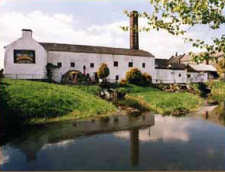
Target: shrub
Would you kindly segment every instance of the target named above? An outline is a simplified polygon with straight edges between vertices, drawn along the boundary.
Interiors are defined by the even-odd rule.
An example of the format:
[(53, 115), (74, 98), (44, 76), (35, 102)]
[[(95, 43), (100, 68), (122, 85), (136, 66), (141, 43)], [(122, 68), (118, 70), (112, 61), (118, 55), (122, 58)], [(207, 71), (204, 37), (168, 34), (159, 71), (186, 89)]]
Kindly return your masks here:
[(121, 85), (119, 86), (123, 86), (122, 87), (127, 85), (127, 81), (124, 79), (122, 79), (119, 84)]
[(143, 84), (143, 78), (142, 74), (140, 70), (136, 68), (132, 68), (131, 70), (126, 73), (126, 79), (129, 83), (139, 85)]
[(3, 78), (4, 77), (3, 72), (5, 70), (1, 69), (0, 72), (0, 78)]
[(142, 77), (143, 75), (143, 80), (145, 84), (151, 84), (152, 82), (152, 78), (150, 74), (149, 76), (149, 74), (145, 72), (146, 73), (143, 73)]
[(105, 79), (109, 76), (110, 72), (108, 66), (104, 63), (102, 64), (101, 65), (99, 68), (97, 73), (98, 77), (99, 78), (104, 80)]
[(89, 77), (88, 76), (83, 74), (84, 73), (79, 72), (77, 75), (77, 80), (79, 84), (85, 84), (89, 81)]

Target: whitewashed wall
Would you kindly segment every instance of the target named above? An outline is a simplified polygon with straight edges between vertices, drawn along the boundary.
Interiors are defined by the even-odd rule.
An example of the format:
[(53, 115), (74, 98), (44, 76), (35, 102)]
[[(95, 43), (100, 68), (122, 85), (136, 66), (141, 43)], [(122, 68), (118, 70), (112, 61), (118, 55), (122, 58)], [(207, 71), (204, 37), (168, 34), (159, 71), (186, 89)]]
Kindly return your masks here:
[(187, 83), (194, 83), (207, 82), (208, 80), (208, 74), (206, 73), (190, 72), (187, 72)]
[[(128, 64), (129, 62), (133, 62), (133, 67), (135, 67), (139, 68), (142, 72), (146, 72), (150, 74), (153, 78), (155, 78), (154, 67), (154, 58), (148, 57), (131, 56), (119, 55), (100, 54), (88, 53), (81, 53), (65, 52), (61, 52), (52, 51), (48, 52), (48, 62), (57, 65), (58, 61), (62, 63), (62, 67), (58, 69), (55, 69), (53, 73), (53, 79), (58, 82), (60, 82), (63, 74), (70, 70), (78, 70), (82, 72), (83, 72), (83, 67), (85, 64), (86, 68), (86, 73), (89, 73), (90, 77), (94, 78), (94, 74), (98, 69), (102, 63), (106, 63), (110, 70), (110, 74), (108, 78), (111, 81), (115, 81), (116, 74), (117, 75), (119, 75), (119, 80), (124, 79), (127, 71), (129, 70)], [(114, 67), (114, 61), (118, 61), (118, 67)], [(94, 68), (90, 68), (90, 63), (94, 63)], [(75, 67), (71, 67), (71, 63), (75, 63)], [(142, 67), (142, 63), (145, 63), (145, 68)]]
[[(7, 46), (6, 47), (5, 51), (4, 66), (4, 73), (6, 77), (18, 79), (42, 79), (46, 78), (46, 71), (47, 57), (47, 53), (45, 49), (37, 42), (33, 39), (32, 38), (32, 33), (28, 31), (24, 31), (23, 34), (22, 38), (21, 38)], [(35, 52), (35, 64), (15, 64), (14, 61), (14, 50), (34, 50)]]
[(186, 83), (187, 81), (187, 74), (186, 70), (178, 70), (162, 69), (156, 69), (155, 71), (156, 75), (155, 76), (156, 78), (155, 83)]

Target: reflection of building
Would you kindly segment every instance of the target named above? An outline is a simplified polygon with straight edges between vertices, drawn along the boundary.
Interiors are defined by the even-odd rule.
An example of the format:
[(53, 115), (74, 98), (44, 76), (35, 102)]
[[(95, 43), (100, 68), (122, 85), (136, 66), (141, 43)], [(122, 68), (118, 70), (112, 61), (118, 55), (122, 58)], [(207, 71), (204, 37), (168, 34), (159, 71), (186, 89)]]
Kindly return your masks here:
[[(137, 166), (139, 163), (139, 156), (140, 148), (139, 141), (140, 143), (139, 133), (139, 129), (138, 128), (130, 130), (130, 162), (132, 166)], [(149, 131), (148, 133), (150, 138), (151, 131), (150, 133), (150, 131), (151, 127), (150, 126), (148, 131)]]
[(26, 156), (27, 161), (31, 161), (36, 159), (37, 153), (44, 147), (52, 144), (60, 146), (63, 146), (69, 143), (75, 139), (81, 136), (89, 136), (104, 133), (112, 133), (116, 131), (124, 131), (129, 134), (127, 131), (131, 130), (131, 140), (132, 146), (131, 150), (133, 158), (133, 163), (138, 165), (138, 160), (139, 150), (138, 152), (139, 139), (138, 128), (143, 128), (155, 125), (154, 124), (154, 116), (149, 113), (141, 115), (137, 117), (132, 117), (130, 120), (130, 117), (125, 115), (117, 116), (118, 121), (115, 123), (115, 115), (106, 120), (84, 121), (77, 121), (76, 124), (73, 121), (61, 124), (54, 124), (50, 125), (46, 128), (38, 128), (31, 130), (27, 131), (27, 133), (23, 133), (23, 137), (21, 137), (21, 141), (17, 140), (14, 144), (12, 141), (11, 145), (13, 145), (17, 148), (21, 150)]
[(138, 129), (134, 129), (130, 131), (130, 157), (131, 165), (134, 166), (138, 165), (139, 163), (139, 131)]

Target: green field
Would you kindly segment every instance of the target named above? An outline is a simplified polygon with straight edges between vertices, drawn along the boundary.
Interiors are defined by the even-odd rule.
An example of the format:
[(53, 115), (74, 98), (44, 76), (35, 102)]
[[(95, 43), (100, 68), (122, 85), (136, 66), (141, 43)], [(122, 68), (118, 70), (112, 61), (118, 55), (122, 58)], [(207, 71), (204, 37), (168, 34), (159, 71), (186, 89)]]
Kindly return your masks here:
[(20, 118), (32, 122), (37, 123), (58, 121), (74, 119), (78, 119), (92, 117), (96, 116), (109, 114), (116, 111), (116, 107), (112, 104), (94, 95), (97, 91), (97, 86), (69, 86), (46, 83), (42, 82), (32, 81), (18, 80), (6, 79), (2, 79), (0, 84), (1, 84), (0, 90), (1, 100), (0, 104), (1, 108), (11, 113), (4, 113), (5, 115), (11, 114), (11, 118)]
[(201, 105), (203, 101), (199, 96), (191, 94), (192, 93), (183, 92), (175, 93), (171, 93), (159, 90), (159, 89), (148, 87), (143, 87), (132, 85), (128, 85), (128, 87), (123, 88), (126, 89), (128, 93), (128, 95), (138, 100), (140, 100), (145, 101), (147, 105), (148, 104), (150, 109), (158, 113), (163, 114), (169, 115), (170, 114), (174, 114), (185, 113), (190, 111), (195, 110)]
[(225, 101), (225, 82), (223, 81), (212, 81), (214, 82), (210, 82), (209, 85), (211, 89), (211, 91), (212, 99), (213, 99), (219, 102), (224, 101)]
[[(1, 97), (0, 106), (4, 111), (3, 116), (7, 119), (21, 119), (30, 123), (45, 123), (70, 120), (75, 119), (80, 119), (110, 115), (117, 110), (116, 106), (111, 103), (104, 100), (97, 96), (97, 94), (100, 88), (97, 86), (87, 86), (83, 85), (73, 86), (62, 85), (50, 83), (34, 81), (7, 79), (1, 79), (0, 95)], [(127, 92), (126, 100), (121, 100), (119, 104), (132, 107), (142, 110), (142, 111), (151, 110), (161, 114), (172, 114), (174, 115), (183, 113), (183, 114), (196, 109), (202, 104), (202, 100), (199, 96), (188, 93), (168, 93), (155, 88), (137, 86), (129, 84), (127, 86), (117, 88), (121, 91)]]

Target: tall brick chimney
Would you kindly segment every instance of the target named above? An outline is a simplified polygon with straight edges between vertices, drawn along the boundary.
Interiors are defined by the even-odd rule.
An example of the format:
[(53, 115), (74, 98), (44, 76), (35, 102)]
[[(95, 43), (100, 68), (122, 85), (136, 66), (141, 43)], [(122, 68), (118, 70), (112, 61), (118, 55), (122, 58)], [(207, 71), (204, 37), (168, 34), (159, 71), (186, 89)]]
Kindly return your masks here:
[(132, 11), (130, 14), (130, 49), (137, 49), (138, 51), (139, 47), (139, 39), (138, 24), (138, 12), (136, 11)]

